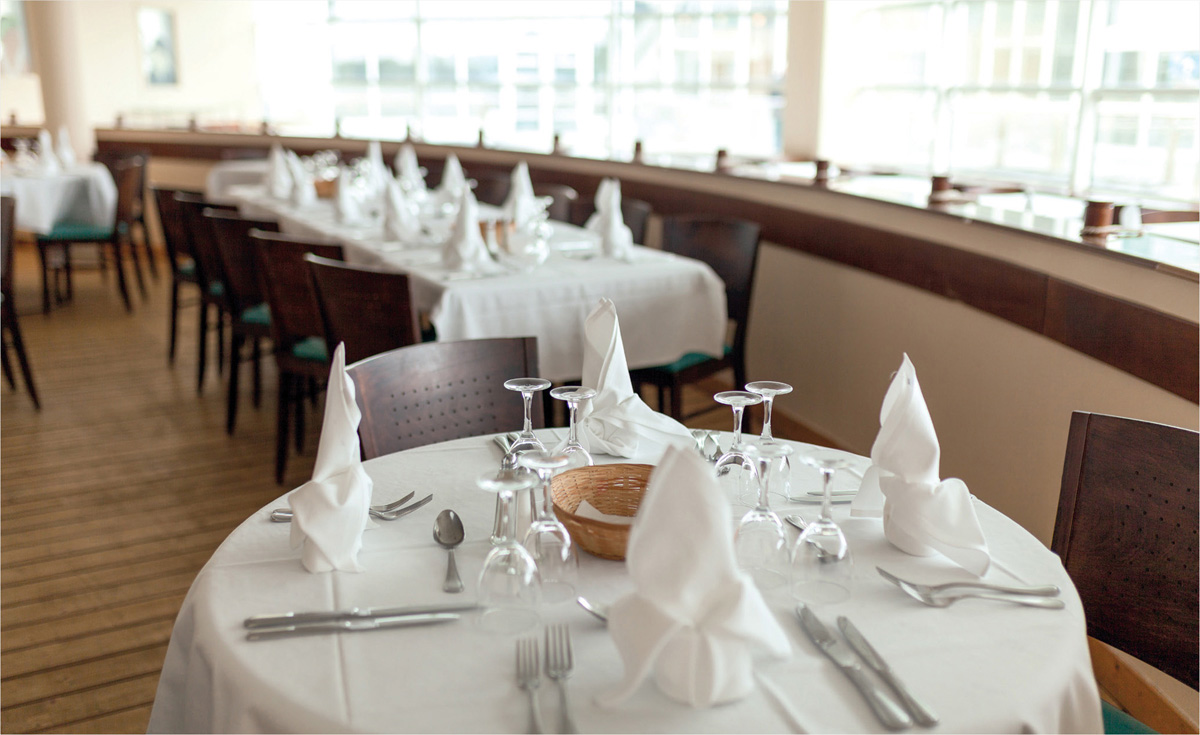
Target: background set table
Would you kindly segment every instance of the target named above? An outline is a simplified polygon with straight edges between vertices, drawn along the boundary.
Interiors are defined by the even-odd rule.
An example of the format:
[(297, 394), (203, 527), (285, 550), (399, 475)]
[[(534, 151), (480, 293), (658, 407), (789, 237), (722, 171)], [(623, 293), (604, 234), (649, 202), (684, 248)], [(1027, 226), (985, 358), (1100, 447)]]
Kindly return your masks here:
[[(285, 234), (333, 239), (343, 245), (347, 262), (375, 266), (408, 273), (416, 306), (428, 314), (441, 341), (522, 336), (537, 336), (541, 376), (556, 381), (579, 379), (582, 364), (583, 346), (580, 326), (601, 297), (611, 298), (619, 311), (628, 364), (633, 369), (670, 363), (691, 352), (719, 356), (723, 350), (727, 320), (724, 284), (706, 263), (653, 249), (635, 246), (632, 264), (596, 256), (599, 241), (595, 233), (567, 223), (551, 221), (551, 257), (533, 272), (461, 277), (442, 268), (439, 248), (405, 249), (399, 243), (383, 241), (380, 223), (359, 226), (337, 223), (332, 201), (322, 200), (302, 211), (266, 194), (262, 187), (234, 186), (227, 191), (245, 216), (275, 218)], [(481, 219), (499, 217), (498, 208), (480, 204)]]
[[(490, 437), (473, 437), (388, 455), (364, 464), (374, 481), (374, 503), (392, 501), (412, 489), (434, 492), (434, 501), (407, 518), (364, 532), (361, 573), (308, 574), (288, 544), (289, 527), (268, 521), (269, 509), (286, 504), (282, 498), (245, 521), (220, 547), (193, 584), (175, 626), (152, 715), (150, 731), (527, 732), (529, 700), (516, 687), (512, 638), (487, 634), (469, 616), (448, 625), (248, 642), (241, 621), (254, 614), (456, 602), (474, 599), (474, 582), (490, 544), (495, 498), (475, 488), (476, 475), (499, 464), (499, 452)], [(849, 538), (858, 571), (852, 600), (817, 611), (829, 626), (843, 613), (852, 619), (914, 691), (942, 717), (932, 732), (1100, 732), (1099, 700), (1087, 650), (1083, 614), (1077, 594), (1056, 556), (1010, 519), (977, 500), (976, 508), (995, 558), (1009, 573), (991, 573), (988, 581), (1058, 584), (1066, 610), (1043, 610), (985, 601), (966, 601), (942, 610), (923, 606), (877, 576), (875, 565), (915, 579), (962, 578), (963, 572), (942, 557), (909, 557), (884, 540), (879, 519), (849, 518), (847, 505), (835, 505), (835, 516)], [(787, 732), (790, 724), (761, 689), (733, 704), (699, 711), (665, 698), (649, 680), (621, 709), (601, 709), (593, 698), (616, 687), (624, 671), (617, 650), (602, 624), (569, 601), (544, 610), (544, 623), (569, 623), (575, 643), (575, 672), (569, 682), (576, 720), (583, 732)], [(758, 665), (814, 732), (868, 732), (880, 727), (846, 678), (807, 640), (795, 622), (789, 595), (769, 592), (766, 599), (787, 630), (794, 650), (791, 659)], [(456, 554), (468, 590), (460, 596), (441, 592), (446, 553), (432, 539), (433, 518), (444, 508), (453, 508), (464, 520), (468, 537)], [(579, 593), (600, 604), (612, 602), (630, 587), (624, 564), (581, 554)], [(777, 511), (815, 517), (818, 505), (793, 505), (773, 497)], [(818, 487), (816, 473), (797, 466), (793, 480), (811, 491)], [(548, 680), (541, 689), (548, 712), (557, 698)], [(561, 430), (542, 430), (544, 441), (561, 435)], [(870, 460), (849, 455), (860, 471)], [(734, 504), (731, 524), (747, 509)], [(797, 443), (794, 459), (813, 447)], [(857, 482), (844, 471), (838, 484)], [(599, 464), (619, 460), (597, 455)]]
[(17, 199), (16, 215), (17, 229), (37, 234), (48, 234), (56, 225), (67, 222), (111, 229), (115, 220), (117, 196), (116, 184), (108, 168), (98, 161), (77, 166), (56, 174), (16, 174), (8, 164), (0, 178), (0, 193), (13, 196)]

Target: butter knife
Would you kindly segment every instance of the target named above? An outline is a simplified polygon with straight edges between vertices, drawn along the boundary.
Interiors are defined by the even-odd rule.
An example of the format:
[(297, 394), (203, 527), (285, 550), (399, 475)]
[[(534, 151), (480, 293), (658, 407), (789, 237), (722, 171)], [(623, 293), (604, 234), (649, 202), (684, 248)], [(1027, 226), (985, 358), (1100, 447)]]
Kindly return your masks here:
[(294, 626), (298, 624), (317, 623), (331, 623), (435, 614), (467, 612), (478, 607), (474, 604), (410, 606), (387, 608), (356, 608), (340, 611), (293, 612), (278, 614), (255, 615), (243, 620), (246, 629), (259, 629)]
[(421, 615), (405, 615), (385, 617), (377, 617), (335, 621), (299, 623), (294, 625), (251, 630), (245, 635), (248, 641), (270, 640), (285, 637), (333, 632), (359, 632), (364, 631), (452, 622), (459, 619), (461, 615), (454, 613), (436, 613)]
[(895, 731), (907, 729), (912, 726), (912, 720), (901, 706), (891, 695), (877, 686), (865, 673), (859, 665), (849, 647), (824, 625), (814, 613), (805, 605), (798, 605), (796, 611), (801, 627), (811, 640), (829, 657), (857, 688), (869, 705), (875, 715), (886, 728)]
[(919, 725), (930, 728), (939, 722), (938, 716), (911, 693), (876, 650), (850, 620), (844, 616), (840, 616), (837, 621), (839, 627), (849, 644), (866, 664), (884, 680), (900, 698), (901, 702)]

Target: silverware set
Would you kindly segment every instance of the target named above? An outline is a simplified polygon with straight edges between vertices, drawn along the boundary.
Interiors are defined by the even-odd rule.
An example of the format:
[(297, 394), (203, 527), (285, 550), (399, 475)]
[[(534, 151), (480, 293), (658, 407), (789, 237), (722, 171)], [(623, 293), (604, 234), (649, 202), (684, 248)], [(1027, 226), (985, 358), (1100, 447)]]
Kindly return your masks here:
[[(561, 732), (569, 734), (579, 733), (571, 712), (566, 683), (573, 671), (573, 652), (569, 628), (565, 625), (552, 625), (546, 627), (544, 640), (545, 648), (544, 670), (547, 677), (558, 685), (560, 697)], [(543, 664), (536, 637), (516, 641), (516, 669), (518, 686), (529, 695), (534, 733), (545, 733), (537, 697), (542, 677)]]
[(246, 640), (256, 641), (303, 635), (320, 634), (334, 632), (357, 632), (389, 628), (448, 623), (460, 619), (462, 613), (475, 609), (476, 605), (411, 606), (394, 608), (364, 609), (357, 608), (341, 611), (293, 612), (277, 614), (257, 615), (245, 619), (244, 626), (247, 630)]
[(692, 429), (691, 434), (696, 443), (697, 450), (704, 459), (710, 463), (714, 463), (719, 459), (722, 454), (722, 450), (718, 442), (713, 435), (713, 431), (700, 429)]
[(1060, 591), (1055, 585), (1033, 586), (1008, 586), (972, 581), (952, 582), (936, 585), (924, 585), (902, 579), (879, 567), (875, 568), (881, 576), (915, 599), (930, 607), (945, 607), (964, 599), (982, 599), (1007, 602), (1025, 606), (1052, 609), (1063, 609), (1066, 605), (1057, 597)]
[[(430, 494), (410, 505), (404, 506), (416, 493), (412, 492), (391, 504), (371, 506), (368, 512), (372, 518), (385, 521), (392, 521), (403, 517), (417, 510), (432, 501), (434, 495)], [(291, 508), (279, 508), (271, 510), (270, 521), (281, 523), (290, 523), (294, 515)]]

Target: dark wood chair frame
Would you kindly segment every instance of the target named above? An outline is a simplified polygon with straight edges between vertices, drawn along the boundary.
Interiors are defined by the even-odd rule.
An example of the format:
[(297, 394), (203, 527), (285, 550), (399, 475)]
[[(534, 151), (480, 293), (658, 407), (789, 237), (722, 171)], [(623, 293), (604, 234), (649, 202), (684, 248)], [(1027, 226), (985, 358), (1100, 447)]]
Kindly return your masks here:
[(177, 193), (202, 198), (202, 194), (196, 191), (158, 187), (153, 187), (152, 192), (172, 280), (170, 298), (168, 350), (168, 364), (173, 365), (176, 353), (178, 326), (178, 315), (181, 305), (189, 305), (191, 301), (180, 304), (181, 287), (197, 288), (197, 303), (199, 299), (195, 259), (191, 252), (182, 211), (174, 198)]
[(539, 197), (548, 196), (553, 200), (547, 211), (549, 219), (566, 222), (571, 221), (572, 212), (579, 199), (578, 192), (570, 186), (561, 184), (534, 184), (533, 189), (534, 195)]
[(218, 375), (223, 373), (225, 357), (225, 324), (230, 310), (221, 279), (221, 265), (211, 225), (203, 215), (204, 210), (215, 206), (200, 195), (178, 191), (173, 198), (180, 208), (188, 245), (188, 250), (194, 259), (195, 277), (200, 291), (200, 307), (198, 311), (197, 392), (202, 394), (206, 372), (211, 313), (216, 312), (211, 325), (217, 336), (216, 342)]
[(0, 339), (0, 367), (11, 389), (16, 390), (15, 376), (8, 358), (9, 347), (15, 352), (25, 385), (36, 409), (41, 410), (40, 401), (20, 328), (14, 300), (13, 269), (15, 226), (15, 197), (5, 196), (0, 199), (0, 270), (0, 325), (4, 334)]
[(402, 273), (352, 265), (309, 254), (304, 256), (310, 268), (326, 338), (329, 345), (345, 344), (347, 365), (380, 353), (421, 342), (421, 333), (408, 276)]

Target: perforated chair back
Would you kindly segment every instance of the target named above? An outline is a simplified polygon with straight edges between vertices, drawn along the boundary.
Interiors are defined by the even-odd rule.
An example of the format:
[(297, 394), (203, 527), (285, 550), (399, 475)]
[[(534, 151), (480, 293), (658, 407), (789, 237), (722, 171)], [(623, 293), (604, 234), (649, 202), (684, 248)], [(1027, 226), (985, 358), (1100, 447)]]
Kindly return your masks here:
[(257, 230), (252, 230), (249, 235), (259, 260), (258, 266), (264, 295), (270, 309), (272, 334), (277, 351), (286, 351), (294, 344), (309, 337), (324, 335), (318, 302), (305, 256), (310, 253), (332, 260), (343, 260), (343, 250), (340, 245)]
[(1112, 416), (1075, 411), (1072, 416), (1052, 548), (1059, 555), (1082, 600), (1090, 636), (1141, 659), (1196, 689), (1198, 675), (1198, 581), (1200, 574), (1197, 537), (1200, 515), (1197, 475), (1200, 434), (1192, 430)]
[(259, 267), (254, 245), (248, 234), (253, 230), (268, 232), (278, 232), (278, 224), (273, 221), (265, 221), (247, 218), (232, 210), (205, 208), (202, 213), (212, 227), (213, 240), (222, 268), (227, 300), (233, 313), (240, 314), (243, 310), (261, 303), (265, 300), (260, 284)]
[(309, 254), (305, 256), (312, 275), (327, 340), (330, 345), (345, 343), (347, 363), (356, 362), (377, 354), (421, 342), (421, 337), (408, 277), (404, 274), (350, 265)]
[[(363, 415), (359, 429), (364, 459), (428, 444), (476, 435), (519, 429), (524, 421), (521, 394), (504, 389), (503, 383), (512, 377), (538, 377), (537, 342), (534, 337), (423, 343), (386, 352), (353, 364), (346, 369), (356, 385), (356, 398)], [(535, 426), (541, 426), (541, 391), (535, 395), (532, 417)]]

